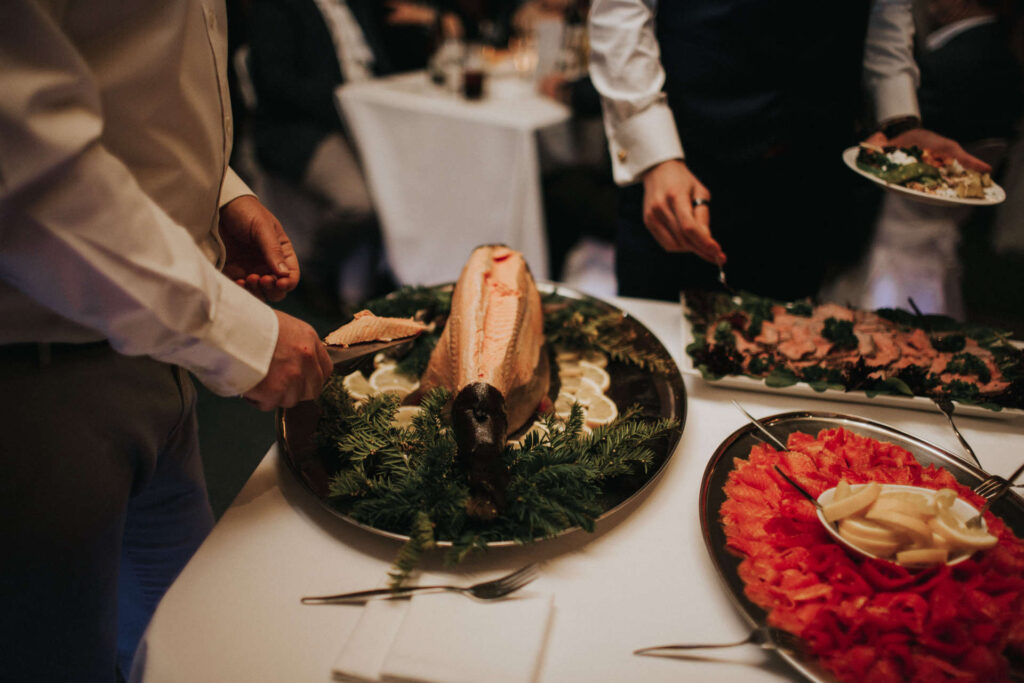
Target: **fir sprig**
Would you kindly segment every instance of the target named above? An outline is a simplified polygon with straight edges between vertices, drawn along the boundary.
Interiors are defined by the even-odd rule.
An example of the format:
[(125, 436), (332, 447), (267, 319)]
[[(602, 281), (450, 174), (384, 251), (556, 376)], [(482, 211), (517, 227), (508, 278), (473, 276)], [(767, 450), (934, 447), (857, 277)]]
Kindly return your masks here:
[(576, 404), (565, 421), (550, 413), (543, 418), (547, 433), (527, 435), (521, 446), (507, 445), (503, 456), (510, 472), (506, 508), (498, 518), (487, 523), (470, 518), (465, 510), (470, 490), (456, 460), (456, 446), (447, 407), (451, 395), (442, 388), (425, 395), (411, 428), (399, 428), (390, 423), (397, 409), (397, 399), (387, 395), (374, 396), (363, 405), (355, 405), (336, 376), (320, 397), (321, 415), (317, 442), (324, 457), (338, 463), (338, 469), (330, 481), (330, 504), (366, 525), (409, 536), (397, 555), (390, 574), (393, 587), (401, 584), (416, 567), (423, 553), (445, 540), (452, 543), (444, 562), (455, 565), (470, 553), (496, 540), (526, 543), (555, 535), (572, 526), (590, 530), (604, 509), (603, 498), (619, 477), (646, 474), (657, 463), (652, 444), (679, 427), (676, 420), (644, 420), (638, 407), (627, 410), (613, 423), (584, 434), (582, 409)]
[(556, 292), (545, 297), (544, 332), (549, 344), (573, 350), (600, 350), (616, 361), (634, 365), (649, 371), (665, 374), (671, 371), (671, 365), (657, 349), (644, 347), (635, 327), (623, 324), (626, 314), (593, 300), (585, 299), (562, 299)]

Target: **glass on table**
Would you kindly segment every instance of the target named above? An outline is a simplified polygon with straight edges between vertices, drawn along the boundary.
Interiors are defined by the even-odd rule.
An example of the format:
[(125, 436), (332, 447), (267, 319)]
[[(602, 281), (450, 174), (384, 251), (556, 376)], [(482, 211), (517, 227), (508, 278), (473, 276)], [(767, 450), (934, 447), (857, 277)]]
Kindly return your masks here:
[(462, 76), (463, 94), (467, 99), (474, 100), (480, 99), (484, 96), (486, 75), (482, 47), (475, 44), (468, 47), (464, 63)]

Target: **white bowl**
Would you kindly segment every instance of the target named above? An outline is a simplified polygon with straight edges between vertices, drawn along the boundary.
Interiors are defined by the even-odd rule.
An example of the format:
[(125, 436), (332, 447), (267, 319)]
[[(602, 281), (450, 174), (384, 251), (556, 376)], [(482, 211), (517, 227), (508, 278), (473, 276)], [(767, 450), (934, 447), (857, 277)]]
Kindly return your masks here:
[[(862, 556), (899, 564), (893, 559), (880, 557), (863, 550), (840, 536), (836, 524), (826, 521), (820, 506), (817, 510), (817, 515), (823, 526), (834, 539), (845, 547)], [(953, 505), (952, 510), (957, 519), (963, 522), (977, 515), (979, 510), (958, 496)], [(881, 484), (882, 493), (889, 491), (922, 492), (934, 494), (936, 490), (923, 487), (891, 484)], [(969, 558), (976, 551), (961, 550), (944, 564), (952, 566), (958, 564)], [(822, 492), (817, 499), (819, 504), (823, 506), (832, 502), (836, 489), (833, 487)], [(869, 484), (850, 484), (850, 492), (856, 492)], [(898, 565), (908, 569), (921, 569), (926, 568), (930, 565)], [(983, 517), (982, 522), (982, 528), (987, 530), (987, 526)]]

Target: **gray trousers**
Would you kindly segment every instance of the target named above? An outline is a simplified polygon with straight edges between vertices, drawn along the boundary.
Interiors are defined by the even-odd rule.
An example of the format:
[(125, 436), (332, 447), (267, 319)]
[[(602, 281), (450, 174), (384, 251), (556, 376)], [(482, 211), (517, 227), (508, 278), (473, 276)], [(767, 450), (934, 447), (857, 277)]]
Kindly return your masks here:
[(183, 370), (148, 358), (123, 357), (106, 346), (54, 346), (50, 358), (39, 360), (34, 346), (0, 347), (0, 681), (115, 681), (117, 666), (127, 679), (134, 650), (159, 599), (209, 531), (213, 523), (198, 452), (194, 388)]

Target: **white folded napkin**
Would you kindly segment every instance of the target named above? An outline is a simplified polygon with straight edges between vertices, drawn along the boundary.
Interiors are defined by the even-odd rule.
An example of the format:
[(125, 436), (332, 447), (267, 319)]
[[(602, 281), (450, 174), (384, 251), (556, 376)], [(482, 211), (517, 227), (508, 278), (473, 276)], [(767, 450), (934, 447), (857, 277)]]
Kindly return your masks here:
[(552, 596), (525, 593), (500, 600), (481, 603), (457, 594), (421, 594), (407, 601), (369, 601), (349, 640), (344, 645), (332, 670), (336, 679), (351, 681), (418, 681), (434, 683), (476, 683), (483, 681), (498, 683), (530, 683), (535, 679), (548, 630), (552, 608)]
[(369, 600), (363, 608), (360, 618), (348, 639), (344, 644), (336, 659), (333, 669), (333, 675), (336, 680), (355, 682), (374, 682), (381, 681), (381, 671), (386, 657), (412, 601), (403, 599), (395, 600)]

